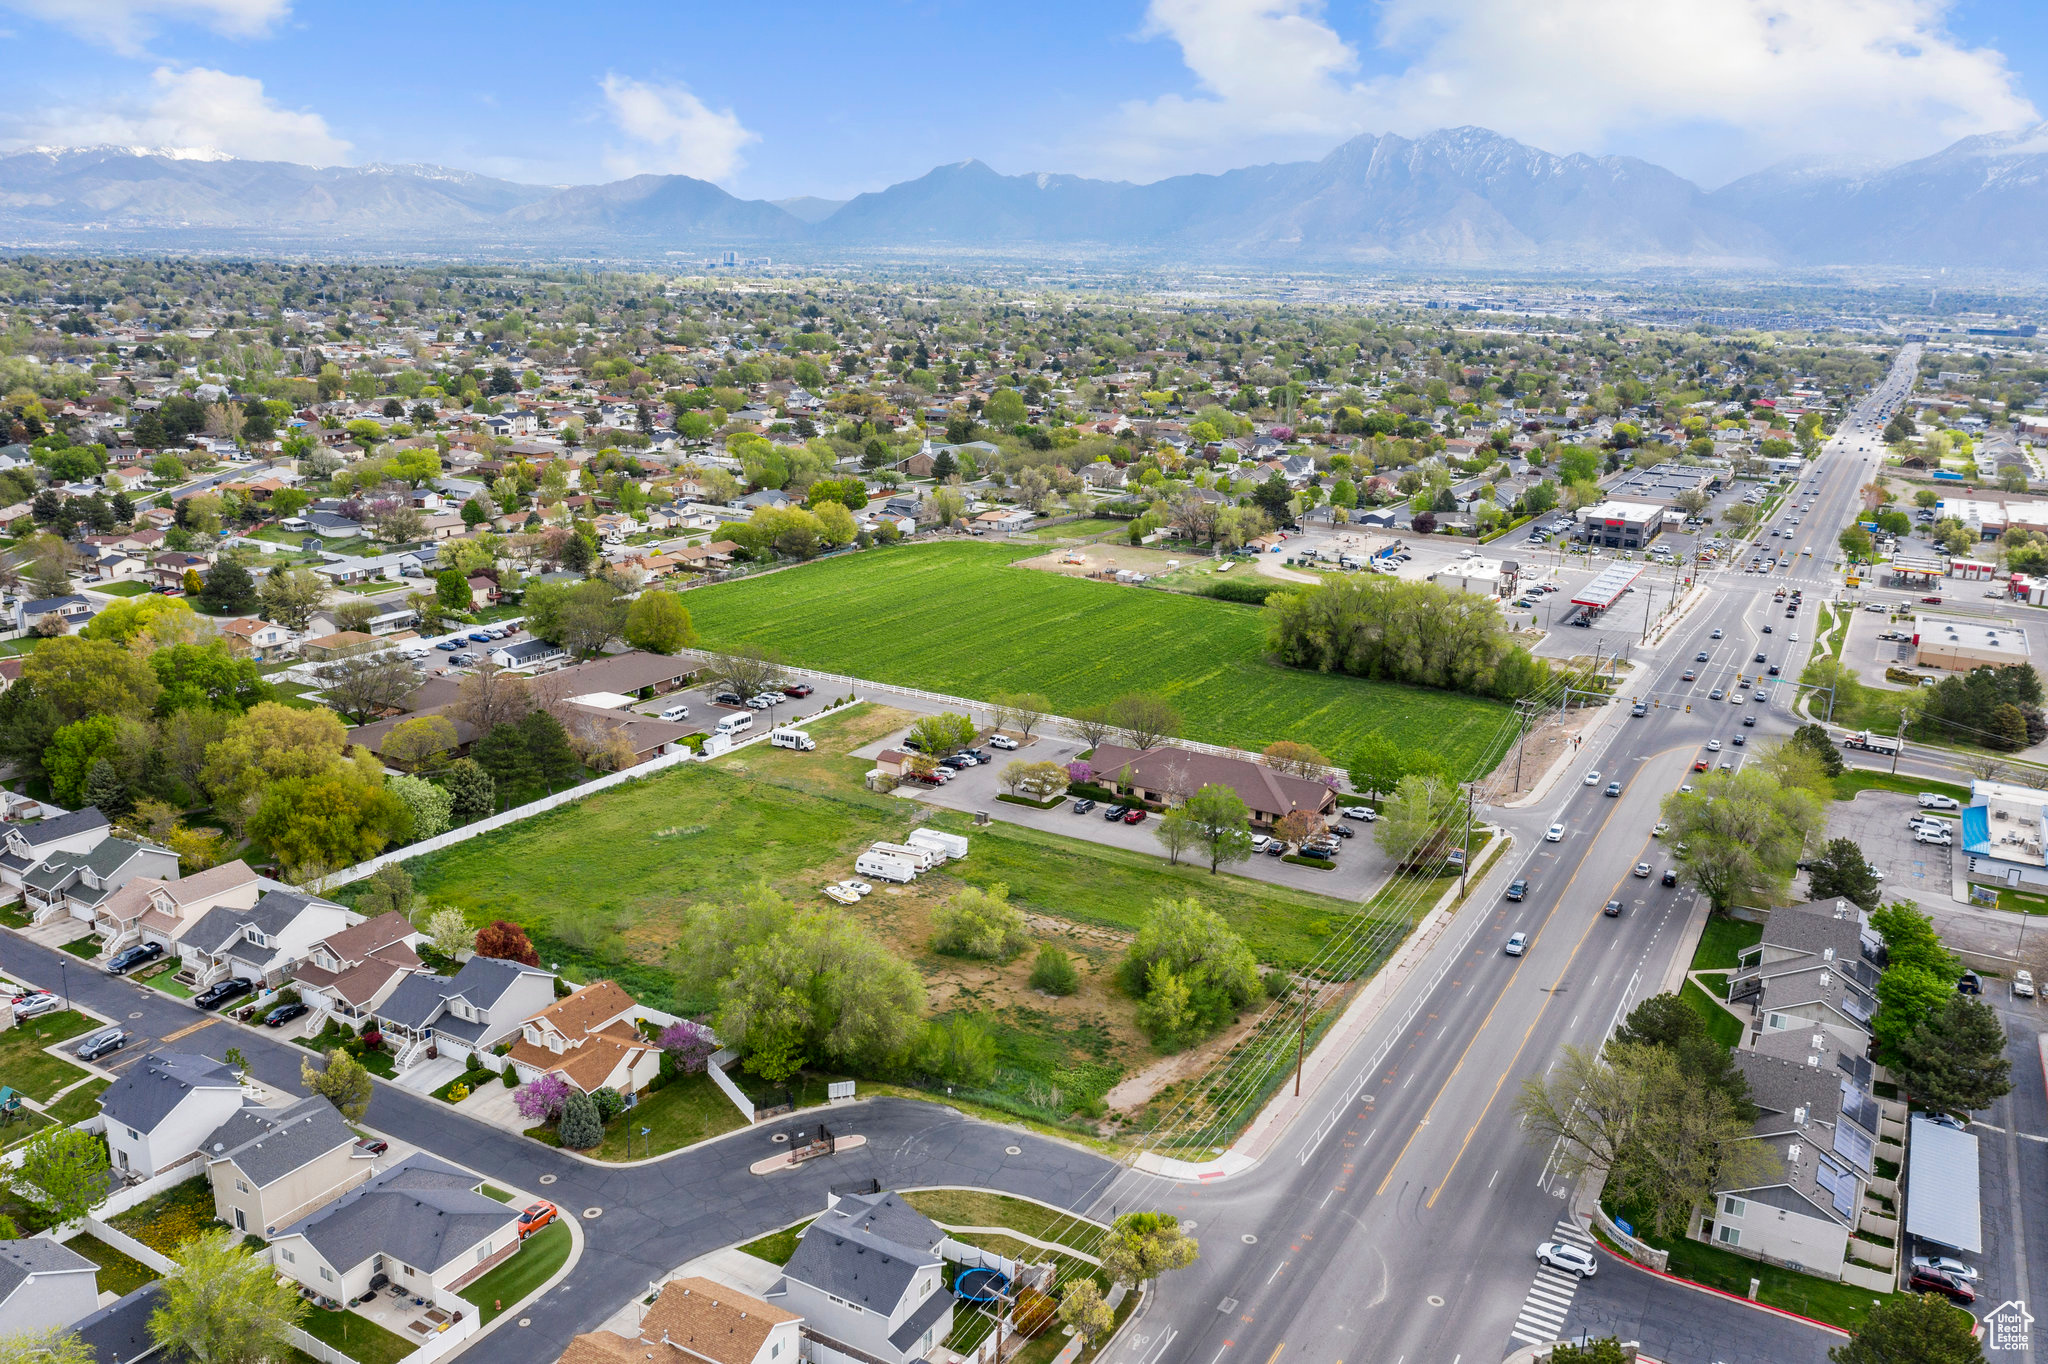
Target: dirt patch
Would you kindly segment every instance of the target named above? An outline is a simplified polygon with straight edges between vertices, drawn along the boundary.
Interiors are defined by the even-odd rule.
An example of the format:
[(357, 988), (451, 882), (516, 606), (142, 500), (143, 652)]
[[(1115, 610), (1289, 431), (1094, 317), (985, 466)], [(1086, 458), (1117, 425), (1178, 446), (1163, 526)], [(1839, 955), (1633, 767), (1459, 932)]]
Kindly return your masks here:
[(1532, 725), (1522, 740), (1518, 763), (1516, 749), (1509, 749), (1504, 760), (1484, 781), (1479, 788), (1479, 798), (1494, 805), (1510, 802), (1534, 790), (1562, 754), (1582, 746), (1584, 733), (1604, 715), (1604, 709), (1592, 707), (1566, 712), (1562, 719), (1556, 710), (1546, 710)]
[(1049, 553), (1018, 561), (1015, 566), (1077, 577), (1088, 577), (1125, 570), (1158, 577), (1203, 559), (1185, 552), (1173, 553), (1122, 544), (1096, 543), (1070, 546)]
[[(1255, 1009), (1218, 1035), (1186, 1051), (1164, 1057), (1121, 1080), (1104, 1098), (1111, 1111), (1130, 1115), (1168, 1088), (1223, 1068), (1218, 1064), (1257, 1030), (1263, 1014)], [(1295, 989), (1311, 988), (1315, 994), (1308, 1011), (1312, 1012), (1340, 1003), (1348, 988), (1343, 983), (1311, 982), (1297, 978)], [(1300, 995), (1288, 996), (1300, 1008)]]

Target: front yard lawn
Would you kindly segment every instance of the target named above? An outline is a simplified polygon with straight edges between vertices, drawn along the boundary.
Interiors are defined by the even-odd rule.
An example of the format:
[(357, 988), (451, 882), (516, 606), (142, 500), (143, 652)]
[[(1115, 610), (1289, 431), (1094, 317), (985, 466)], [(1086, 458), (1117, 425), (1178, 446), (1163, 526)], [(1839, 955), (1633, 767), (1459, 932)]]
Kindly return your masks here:
[(95, 585), (89, 590), (108, 595), (123, 597), (133, 597), (147, 595), (154, 590), (149, 584), (138, 581), (129, 580)]
[(189, 985), (176, 979), (176, 970), (161, 972), (148, 978), (146, 983), (153, 988), (177, 998), (190, 999), (196, 991)]
[(166, 1256), (174, 1257), (182, 1244), (216, 1225), (214, 1198), (207, 1177), (200, 1175), (186, 1180), (113, 1218), (110, 1225)]
[(39, 1101), (46, 1101), (59, 1090), (89, 1074), (71, 1061), (47, 1053), (43, 1048), (74, 1038), (98, 1026), (94, 1021), (74, 1010), (63, 1010), (28, 1021), (0, 1035), (0, 1085), (8, 1086)]
[(1681, 998), (1700, 1015), (1709, 1035), (1722, 1046), (1732, 1049), (1740, 1043), (1744, 1029), (1741, 1019), (1730, 1013), (1705, 992), (1697, 982), (1688, 981), (1681, 992)]
[(394, 1364), (415, 1351), (417, 1344), (352, 1311), (331, 1311), (309, 1305), (300, 1325), (310, 1335), (362, 1364)]
[(72, 1125), (94, 1115), (99, 1111), (98, 1098), (111, 1083), (109, 1079), (95, 1077), (67, 1092), (45, 1111), (53, 1120), (66, 1125)]
[(558, 1221), (529, 1237), (515, 1254), (461, 1290), (460, 1295), (479, 1309), (482, 1325), (487, 1325), (504, 1310), (514, 1308), (549, 1279), (567, 1260), (572, 1244), (571, 1232), (565, 1223)]
[(813, 1219), (812, 1218), (775, 1232), (739, 1247), (742, 1252), (777, 1265), (785, 1265), (792, 1256), (803, 1231)]
[(1736, 967), (1740, 952), (1759, 943), (1764, 925), (1711, 913), (1689, 968), (1696, 971), (1716, 970), (1731, 971)]
[(152, 1269), (89, 1233), (81, 1233), (63, 1244), (99, 1265), (98, 1284), (100, 1291), (122, 1296), (160, 1277)]
[(87, 934), (62, 944), (61, 950), (88, 961), (99, 955), (102, 946), (99, 939), (95, 934)]
[[(735, 1106), (706, 1075), (700, 1074), (676, 1079), (606, 1125), (604, 1141), (582, 1154), (606, 1161), (623, 1162), (666, 1153), (747, 1125)], [(526, 1135), (550, 1145), (560, 1146), (554, 1127), (544, 1125), (527, 1130)], [(651, 1129), (642, 1136), (642, 1127)]]
[(904, 1201), (935, 1221), (951, 1226), (1005, 1227), (1030, 1237), (1091, 1252), (1098, 1241), (1104, 1228), (1076, 1214), (1070, 1214), (1021, 1199), (978, 1189), (934, 1189), (903, 1193)]

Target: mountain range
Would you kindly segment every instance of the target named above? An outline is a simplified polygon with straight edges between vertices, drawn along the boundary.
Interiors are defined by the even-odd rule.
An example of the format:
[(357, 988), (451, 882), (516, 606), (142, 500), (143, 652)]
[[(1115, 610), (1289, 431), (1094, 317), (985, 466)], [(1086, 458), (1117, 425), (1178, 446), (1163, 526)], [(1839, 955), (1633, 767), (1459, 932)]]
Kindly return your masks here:
[(147, 148), (39, 149), (0, 154), (0, 241), (32, 246), (84, 232), (151, 246), (227, 243), (487, 251), (508, 248), (646, 253), (741, 249), (815, 258), (844, 251), (945, 251), (958, 254), (1040, 251), (1285, 265), (1613, 268), (1857, 264), (2038, 270), (2048, 249), (2048, 125), (1969, 138), (1925, 158), (1894, 165), (1806, 160), (1775, 166), (1711, 191), (1637, 157), (1557, 155), (1480, 128), (1449, 128), (1418, 137), (1360, 135), (1317, 161), (1265, 165), (1139, 184), (1049, 173), (1004, 175), (972, 159), (851, 199), (743, 200), (706, 181), (669, 174), (566, 187), (528, 185), (425, 164), (320, 168)]

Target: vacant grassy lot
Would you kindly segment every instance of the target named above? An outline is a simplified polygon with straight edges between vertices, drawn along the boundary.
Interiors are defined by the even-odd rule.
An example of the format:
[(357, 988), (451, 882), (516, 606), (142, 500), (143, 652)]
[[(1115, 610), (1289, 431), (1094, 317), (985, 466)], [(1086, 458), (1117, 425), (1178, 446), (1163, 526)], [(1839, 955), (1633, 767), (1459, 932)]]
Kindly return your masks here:
[(174, 1258), (183, 1243), (217, 1226), (213, 1193), (206, 1177), (198, 1174), (111, 1219), (110, 1225), (162, 1254)]
[(1044, 692), (1062, 714), (1136, 690), (1161, 695), (1184, 713), (1187, 737), (1256, 749), (1283, 738), (1311, 743), (1340, 761), (1371, 733), (1439, 753), (1461, 774), (1482, 759), (1503, 724), (1504, 707), (1474, 698), (1277, 667), (1264, 658), (1264, 621), (1259, 608), (1012, 568), (1029, 551), (999, 545), (939, 544), (875, 551), (693, 591), (688, 600), (695, 625), (707, 645), (756, 644), (779, 649), (795, 663), (872, 679), (980, 698), (1015, 689)]

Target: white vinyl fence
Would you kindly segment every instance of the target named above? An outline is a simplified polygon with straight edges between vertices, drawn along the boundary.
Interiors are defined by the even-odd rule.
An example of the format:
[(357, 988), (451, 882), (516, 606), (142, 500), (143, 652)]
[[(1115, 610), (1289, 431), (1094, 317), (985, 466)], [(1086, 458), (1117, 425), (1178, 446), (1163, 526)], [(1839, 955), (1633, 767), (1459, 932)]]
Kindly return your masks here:
[(713, 1054), (707, 1065), (706, 1070), (716, 1086), (731, 1100), (750, 1124), (756, 1121), (756, 1109), (752, 1101), (726, 1074), (724, 1068), (739, 1060), (739, 1054), (729, 1046)]

